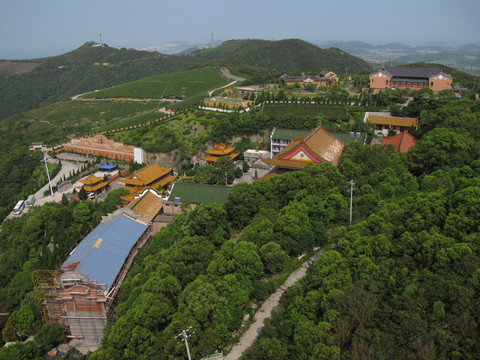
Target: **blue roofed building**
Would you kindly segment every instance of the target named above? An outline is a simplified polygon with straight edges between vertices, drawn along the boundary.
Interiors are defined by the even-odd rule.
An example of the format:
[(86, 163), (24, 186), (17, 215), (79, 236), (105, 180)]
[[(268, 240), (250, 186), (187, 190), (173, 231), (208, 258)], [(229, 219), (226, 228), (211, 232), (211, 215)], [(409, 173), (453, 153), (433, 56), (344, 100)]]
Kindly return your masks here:
[(121, 209), (106, 218), (90, 233), (86, 236), (70, 254), (61, 267), (62, 272), (59, 278), (60, 291), (58, 299), (61, 304), (63, 316), (72, 337), (82, 339), (88, 342), (100, 342), (108, 318), (113, 310), (113, 301), (123, 280), (140, 248), (144, 245), (151, 235), (151, 222), (126, 209)]
[(110, 172), (116, 169), (117, 167), (116, 165), (102, 164), (103, 165), (99, 165), (98, 168), (101, 171)]

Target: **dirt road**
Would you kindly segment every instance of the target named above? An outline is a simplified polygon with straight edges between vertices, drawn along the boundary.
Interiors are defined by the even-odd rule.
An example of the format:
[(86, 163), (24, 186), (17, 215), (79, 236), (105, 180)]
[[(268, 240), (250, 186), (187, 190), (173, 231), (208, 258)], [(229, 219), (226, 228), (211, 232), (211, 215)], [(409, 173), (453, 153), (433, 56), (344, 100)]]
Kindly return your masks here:
[(229, 354), (223, 359), (228, 360), (236, 360), (240, 358), (243, 352), (255, 343), (263, 327), (264, 320), (270, 317), (272, 310), (277, 307), (281, 296), (287, 288), (293, 285), (306, 274), (307, 269), (312, 263), (318, 259), (321, 254), (321, 249), (316, 254), (303, 264), (303, 266), (292, 273), (281, 287), (264, 302), (262, 306), (255, 315), (255, 321), (243, 335), (240, 340), (240, 342), (234, 346)]

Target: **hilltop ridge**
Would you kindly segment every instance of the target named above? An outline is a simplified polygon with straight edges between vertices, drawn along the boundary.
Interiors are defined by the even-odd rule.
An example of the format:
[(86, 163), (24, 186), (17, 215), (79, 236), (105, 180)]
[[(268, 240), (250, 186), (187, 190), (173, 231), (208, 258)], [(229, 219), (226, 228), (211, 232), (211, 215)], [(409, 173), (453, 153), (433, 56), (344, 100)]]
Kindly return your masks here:
[(215, 48), (202, 50), (184, 55), (167, 55), (156, 52), (142, 51), (122, 48), (118, 49), (105, 45), (95, 47), (93, 42), (87, 42), (77, 49), (62, 55), (39, 59), (31, 59), (32, 63), (39, 64), (30, 71), (19, 75), (9, 74), (0, 77), (0, 95), (3, 105), (0, 111), (0, 119), (67, 97), (81, 93), (105, 88), (154, 75), (197, 68), (209, 65), (226, 66), (231, 65), (265, 67), (277, 72), (316, 72), (326, 68), (343, 73), (348, 66), (349, 73), (370, 68), (366, 62), (338, 49), (321, 49), (315, 45), (296, 39), (278, 41), (252, 40), (230, 40)]

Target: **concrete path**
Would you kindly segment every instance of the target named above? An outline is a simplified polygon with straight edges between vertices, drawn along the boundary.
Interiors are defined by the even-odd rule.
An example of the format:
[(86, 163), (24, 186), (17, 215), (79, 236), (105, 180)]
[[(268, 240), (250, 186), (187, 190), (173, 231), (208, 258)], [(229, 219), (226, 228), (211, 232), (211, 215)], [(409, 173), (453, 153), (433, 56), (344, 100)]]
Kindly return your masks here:
[(280, 288), (265, 301), (255, 315), (255, 321), (242, 336), (239, 343), (234, 346), (229, 354), (223, 359), (228, 360), (236, 360), (240, 358), (244, 351), (254, 344), (258, 337), (263, 327), (264, 321), (265, 319), (270, 317), (272, 310), (277, 308), (279, 301), (285, 290), (293, 285), (306, 274), (307, 268), (321, 256), (321, 250), (320, 250), (307, 261), (305, 261), (301, 268), (298, 269), (291, 274)]
[[(68, 177), (72, 171), (72, 173), (80, 169), (83, 164), (76, 163), (68, 161), (62, 161), (62, 165), (61, 169), (57, 175), (51, 180), (52, 186), (56, 186), (58, 182), (62, 179), (64, 175)], [(35, 205), (40, 206), (47, 202), (59, 202), (62, 198), (63, 192), (55, 192), (53, 198), (51, 195), (45, 196), (44, 191), (49, 189), (49, 185), (48, 183), (35, 193), (36, 202)], [(57, 162), (57, 159), (48, 158), (48, 162)], [(67, 190), (71, 191), (72, 189)]]

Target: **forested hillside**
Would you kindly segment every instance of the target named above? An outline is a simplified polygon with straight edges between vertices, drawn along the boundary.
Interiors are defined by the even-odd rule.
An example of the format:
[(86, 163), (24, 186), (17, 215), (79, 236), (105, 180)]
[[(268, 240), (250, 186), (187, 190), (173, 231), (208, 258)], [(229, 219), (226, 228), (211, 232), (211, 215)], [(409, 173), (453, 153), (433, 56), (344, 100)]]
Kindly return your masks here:
[[(472, 121), (480, 115), (480, 102), (468, 99), (436, 102), (434, 108), (423, 108), (422, 125), (431, 130), (423, 132), (417, 147), (408, 154), (393, 153), (390, 149), (353, 144), (344, 151), (343, 161), (338, 169), (328, 164), (316, 165), (266, 181), (238, 185), (231, 191), (224, 207), (217, 205), (200, 206), (186, 215), (180, 216), (145, 248), (122, 287), (114, 323), (107, 330), (102, 348), (88, 359), (149, 358), (185, 358), (184, 345), (176, 343), (174, 336), (191, 325), (194, 332), (189, 342), (193, 356), (198, 358), (228, 346), (232, 335), (240, 326), (243, 313), (251, 311), (252, 301), (262, 301), (275, 284), (270, 275), (279, 273), (288, 263), (286, 256), (295, 256), (318, 245), (324, 247), (324, 253), (300, 283), (285, 294), (281, 307), (262, 332), (262, 337), (244, 359), (432, 359), (475, 358), (479, 352), (479, 267), (480, 263), (479, 230), (480, 169), (479, 148), (480, 133)], [(349, 182), (352, 178), (355, 182), (353, 225), (348, 227)]]
[(337, 49), (324, 50), (300, 40), (265, 41), (259, 40), (231, 40), (213, 49), (204, 50), (187, 55), (166, 55), (158, 53), (128, 49), (118, 49), (106, 46), (92, 47), (93, 43), (86, 43), (78, 49), (63, 55), (48, 58), (31, 60), (39, 65), (29, 72), (16, 75), (0, 76), (0, 119), (61, 99), (82, 93), (110, 87), (149, 76), (213, 65), (223, 66), (234, 65), (245, 67), (268, 67), (275, 72), (318, 72), (327, 68), (341, 73), (348, 67), (349, 73), (369, 68), (366, 62)]
[(68, 97), (97, 89), (105, 88), (160, 73), (176, 71), (176, 64), (169, 62), (169, 56), (151, 52), (112, 48), (107, 46), (101, 47), (92, 47), (93, 43), (86, 43), (78, 49), (63, 55), (33, 60), (42, 64), (29, 72), (17, 75), (4, 76), (0, 77), (0, 119), (46, 104)]
[[(394, 153), (389, 149), (354, 144), (346, 148), (339, 169), (327, 164), (312, 166), (265, 181), (238, 185), (233, 188), (225, 205), (202, 205), (177, 218), (142, 250), (120, 291), (114, 321), (107, 327), (102, 347), (88, 359), (179, 359), (185, 357), (185, 348), (173, 337), (191, 325), (194, 332), (189, 342), (194, 359), (221, 349), (227, 351), (233, 334), (240, 329), (244, 313), (253, 313), (252, 305), (263, 301), (296, 265), (295, 257), (315, 246), (324, 247), (324, 253), (300, 283), (286, 293), (276, 314), (266, 325), (259, 341), (245, 356), (249, 359), (387, 359), (428, 359), (475, 358), (479, 352), (479, 269), (480, 261), (479, 234), (480, 164), (478, 120), (480, 113), (480, 102), (467, 98), (439, 97), (422, 90), (404, 111), (420, 116), (419, 143), (409, 154)], [(38, 332), (39, 325), (28, 276), (36, 268), (58, 264), (72, 245), (98, 221), (100, 215), (114, 203), (98, 207), (77, 202), (63, 207), (53, 204), (3, 225), (1, 235), (3, 288), (0, 293), (4, 309), (13, 312), (8, 322), (3, 324), (3, 340)], [(8, 350), (1, 350), (0, 355), (20, 354), (23, 359), (34, 359), (40, 346), (19, 345)], [(351, 179), (355, 181), (352, 225), (348, 226)], [(48, 243), (55, 251), (45, 250)]]
[(224, 42), (221, 46), (211, 49), (195, 52), (189, 55), (198, 61), (201, 60), (205, 62), (220, 65), (228, 65), (257, 66), (280, 72), (293, 72), (318, 73), (323, 70), (331, 70), (339, 74), (345, 72), (346, 68), (353, 73), (370, 68), (369, 64), (362, 60), (336, 48), (323, 49), (304, 41), (296, 39), (289, 39), (277, 41), (255, 40), (232, 40)]
[(377, 149), (351, 148), (346, 151), (339, 171), (349, 179), (354, 179), (357, 190), (354, 197), (354, 226), (333, 227), (328, 242), (333, 246), (314, 265), (303, 280), (283, 296), (281, 308), (266, 325), (258, 342), (246, 355), (244, 359), (428, 359), (477, 358), (480, 348), (476, 340), (480, 336), (479, 321), (479, 224), (480, 174), (478, 121), (480, 113), (480, 103), (470, 100), (454, 100), (442, 105), (437, 102), (433, 108), (424, 106), (422, 111), (421, 140), (406, 158)]
[[(428, 88), (411, 94), (413, 100), (403, 109), (394, 103), (402, 101), (402, 93), (389, 91), (352, 97), (336, 88), (335, 93), (300, 100), (295, 109), (279, 104), (243, 114), (215, 114), (192, 109), (163, 123), (115, 134), (152, 151), (176, 152), (180, 160), (188, 162), (194, 152), (209, 142), (253, 135), (275, 126), (311, 129), (321, 120), (329, 130), (364, 131), (363, 112), (374, 106), (385, 108), (392, 105), (399, 116), (419, 116), (418, 143), (408, 154), (392, 153), (392, 149), (355, 144), (345, 148), (342, 162), (338, 168), (328, 164), (316, 165), (264, 181), (234, 186), (224, 207), (217, 204), (202, 205), (179, 217), (142, 249), (120, 291), (114, 321), (107, 326), (101, 348), (88, 359), (185, 359), (185, 348), (173, 337), (190, 325), (195, 333), (189, 341), (194, 359), (221, 349), (227, 352), (242, 326), (245, 313), (251, 314), (297, 265), (297, 256), (321, 245), (323, 254), (301, 282), (286, 293), (276, 314), (266, 325), (259, 341), (244, 358), (250, 359), (474, 359), (479, 355), (480, 225), (480, 104), (470, 94), (459, 100), (447, 91), (435, 96)], [(0, 349), (0, 358), (36, 359), (64, 336), (58, 328), (41, 327), (32, 291), (31, 273), (37, 269), (56, 269), (75, 244), (97, 224), (101, 216), (116, 209), (118, 192), (102, 203), (48, 204), (18, 218), (4, 222), (0, 234), (0, 312), (11, 314), (0, 319), (3, 341), (23, 340), (30, 334), (40, 334), (35, 342)], [(64, 101), (2, 120), (0, 130), (2, 204), (7, 211), (18, 192), (34, 189), (31, 174), (40, 166), (38, 153), (27, 153), (26, 146), (40, 136), (52, 144), (73, 133), (87, 133), (94, 127), (113, 125), (126, 112), (140, 116), (152, 116), (158, 104), (123, 104), (117, 108), (108, 103), (82, 105), (75, 101)], [(235, 50), (243, 63), (262, 49), (281, 65), (299, 71), (286, 55), (276, 51), (274, 42), (238, 41), (183, 57), (144, 54), (144, 58), (125, 53), (117, 68), (131, 66), (131, 76), (139, 63), (146, 64), (142, 71), (179, 66), (195, 66), (211, 61), (210, 55), (226, 64), (237, 61), (230, 54)], [(109, 65), (91, 65), (99, 79), (113, 69), (116, 49), (104, 48), (102, 57), (91, 57), (91, 45), (82, 49), (88, 62), (107, 61)], [(71, 66), (79, 77), (86, 68), (71, 55), (52, 62), (49, 72), (57, 72)], [(307, 116), (312, 106), (319, 109), (336, 106), (338, 114)], [(274, 95), (266, 91), (257, 100), (288, 100), (283, 90)], [(292, 39), (283, 45), (306, 56), (314, 51), (306, 44), (301, 52)], [(354, 180), (353, 225), (349, 225), (350, 180)]]

